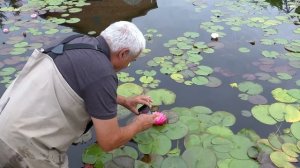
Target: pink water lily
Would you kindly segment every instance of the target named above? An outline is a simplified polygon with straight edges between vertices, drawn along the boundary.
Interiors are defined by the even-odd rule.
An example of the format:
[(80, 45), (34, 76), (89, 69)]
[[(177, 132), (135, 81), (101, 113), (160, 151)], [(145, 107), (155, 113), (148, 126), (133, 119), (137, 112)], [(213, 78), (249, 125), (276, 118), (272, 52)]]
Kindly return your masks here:
[(154, 112), (152, 113), (158, 116), (155, 118), (154, 125), (164, 125), (167, 121), (167, 117), (164, 113), (158, 112)]
[(9, 29), (8, 28), (4, 28), (2, 31), (4, 32), (2, 33), (8, 33), (9, 31)]
[(33, 19), (37, 18), (38, 15), (36, 13), (32, 13), (34, 14), (31, 14), (31, 18)]

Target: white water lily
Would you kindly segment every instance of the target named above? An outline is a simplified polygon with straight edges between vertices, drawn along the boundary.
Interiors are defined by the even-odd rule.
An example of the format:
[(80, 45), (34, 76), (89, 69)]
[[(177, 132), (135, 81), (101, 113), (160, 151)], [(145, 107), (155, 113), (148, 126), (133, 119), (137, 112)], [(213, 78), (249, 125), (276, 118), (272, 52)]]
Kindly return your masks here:
[(211, 36), (212, 39), (216, 39), (219, 38), (219, 34), (217, 33), (212, 33)]

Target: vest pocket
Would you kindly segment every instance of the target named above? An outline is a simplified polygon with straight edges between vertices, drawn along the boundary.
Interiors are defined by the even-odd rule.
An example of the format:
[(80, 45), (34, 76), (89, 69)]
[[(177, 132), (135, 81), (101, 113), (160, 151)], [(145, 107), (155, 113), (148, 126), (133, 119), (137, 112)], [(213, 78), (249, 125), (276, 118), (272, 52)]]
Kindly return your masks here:
[(48, 153), (48, 157), (49, 161), (50, 161), (55, 164), (59, 166), (59, 167), (64, 164), (65, 160), (66, 159), (65, 154), (60, 153), (57, 149), (53, 148), (49, 150)]

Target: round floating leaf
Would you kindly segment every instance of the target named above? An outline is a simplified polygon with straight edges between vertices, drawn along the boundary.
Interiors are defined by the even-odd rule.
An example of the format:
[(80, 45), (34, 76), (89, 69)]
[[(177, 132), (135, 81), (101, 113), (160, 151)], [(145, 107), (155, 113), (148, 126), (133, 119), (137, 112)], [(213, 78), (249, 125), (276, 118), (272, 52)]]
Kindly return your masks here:
[(66, 23), (70, 23), (71, 24), (80, 22), (80, 19), (78, 18), (71, 18), (68, 20), (66, 20)]
[(174, 92), (173, 94), (173, 92), (166, 89), (158, 89), (156, 90), (152, 90), (146, 93), (146, 95), (147, 95), (151, 96), (152, 100), (153, 100), (152, 105), (157, 106), (164, 104), (167, 105), (173, 104), (175, 102), (176, 96)]
[(172, 140), (180, 139), (181, 138), (185, 136), (186, 134), (187, 136), (188, 131), (188, 127), (184, 124), (180, 122), (177, 122), (173, 124), (168, 124), (161, 130), (159, 131), (163, 133)]
[(300, 100), (300, 89), (291, 89), (287, 90), (287, 93), (294, 98)]
[(28, 42), (20, 42), (16, 44), (15, 43), (14, 47), (19, 48), (23, 48), (28, 46)]
[(282, 103), (274, 103), (270, 105), (269, 108), (269, 112), (271, 116), (279, 122), (280, 122), (284, 121), (284, 117), (286, 109), (285, 110), (286, 104)]
[(240, 49), (239, 47), (239, 51), (243, 53), (246, 53), (251, 51), (249, 49), (245, 47), (241, 47)]
[(49, 29), (49, 30), (44, 33), (50, 35), (51, 35), (56, 33), (60, 31), (57, 29)]
[(210, 48), (206, 48), (202, 51), (205, 53), (209, 53), (207, 54), (214, 53), (214, 49)]
[(259, 106), (254, 106), (251, 110), (253, 116), (259, 121), (265, 124), (272, 125), (276, 124), (277, 122), (269, 113), (269, 105), (257, 105)]
[(171, 78), (176, 81), (181, 80), (185, 79), (184, 78), (183, 75), (178, 73), (173, 73), (175, 74), (171, 74)]
[(87, 164), (95, 164), (98, 158), (104, 153), (100, 148), (98, 144), (93, 144), (91, 145), (87, 148), (85, 150), (82, 156), (82, 161)]
[(231, 159), (233, 160), (229, 163), (229, 167), (227, 168), (240, 168), (244, 167), (247, 168), (245, 167), (250, 168), (260, 168), (260, 165), (256, 162), (252, 160), (243, 160)]
[(233, 158), (238, 159), (249, 159), (247, 152), (250, 147), (254, 145), (252, 141), (248, 138), (242, 135), (235, 135), (231, 137), (231, 139), (234, 145), (234, 147), (230, 152), (230, 154)]
[(23, 54), (28, 50), (25, 48), (15, 48), (9, 53), (12, 55), (19, 55)]
[(82, 9), (80, 8), (72, 8), (68, 9), (69, 11), (69, 13), (77, 13), (82, 11)]
[(185, 138), (184, 140), (184, 144), (186, 149), (193, 148), (195, 146), (202, 146), (199, 144), (202, 144), (202, 141), (199, 135), (192, 134), (188, 134)]
[(148, 84), (153, 82), (154, 80), (154, 78), (150, 76), (142, 76), (142, 78), (141, 76), (139, 80), (143, 83)]
[(266, 98), (264, 96), (260, 95), (252, 95), (254, 96), (249, 96), (248, 99), (249, 102), (253, 104), (266, 104), (268, 102)]
[(252, 115), (252, 113), (250, 111), (246, 110), (242, 110), (241, 112), (242, 116), (247, 117), (251, 117)]
[(286, 73), (277, 73), (279, 79), (285, 80), (289, 80), (292, 79), (292, 76)]
[(119, 156), (125, 156), (123, 155), (129, 156), (134, 159), (137, 159), (138, 157), (138, 153), (135, 148), (128, 146), (124, 146), (126, 147), (121, 147), (109, 153), (112, 153), (114, 157)]
[(182, 155), (183, 160), (188, 164), (188, 167), (193, 168), (215, 168), (216, 166), (217, 160), (216, 156), (213, 151), (209, 150), (211, 149), (206, 149), (201, 147), (195, 146), (197, 147), (190, 148), (185, 151)]
[(300, 86), (300, 80), (297, 80), (296, 83), (297, 86)]
[(239, 27), (231, 27), (231, 30), (236, 31), (240, 31), (242, 29)]
[(195, 32), (185, 32), (184, 35), (186, 37), (195, 38), (199, 37), (199, 33)]
[(8, 76), (14, 74), (16, 72), (16, 68), (12, 67), (7, 67), (2, 69), (1, 68), (0, 75), (1, 76)]
[(223, 137), (229, 137), (233, 135), (233, 133), (229, 128), (221, 126), (215, 125), (216, 126), (209, 127), (207, 130), (208, 133), (216, 135)]
[(159, 134), (155, 134), (153, 138), (153, 142), (152, 140), (149, 144), (138, 144), (138, 147), (141, 152), (145, 154), (155, 154), (164, 155), (168, 153), (170, 151), (171, 147), (171, 140), (165, 135)]
[(175, 48), (169, 48), (170, 53), (174, 55), (179, 56), (183, 54), (183, 51), (181, 49)]
[[(178, 42), (177, 45), (178, 48), (183, 50), (187, 50), (192, 48), (192, 46), (184, 42)], [(173, 54), (176, 55), (178, 54)], [(181, 54), (180, 53), (180, 55), (181, 55)]]
[(161, 168), (188, 168), (186, 164), (182, 158), (178, 156), (174, 156), (170, 157), (167, 157), (162, 163)]
[(206, 86), (211, 87), (219, 87), (222, 83), (223, 82), (219, 79), (215, 77), (209, 76), (208, 78), (209, 82), (210, 83), (206, 84)]
[(125, 83), (121, 85), (120, 85), (117, 90), (118, 95), (124, 96), (127, 97), (138, 95), (142, 94), (143, 92), (143, 88), (140, 86), (136, 84), (132, 83)]
[(273, 45), (275, 42), (273, 40), (269, 39), (261, 39), (260, 42), (265, 45)]
[(277, 149), (281, 149), (283, 141), (279, 136), (274, 133), (271, 133), (268, 138), (269, 143), (271, 144), (273, 148)]
[(263, 52), (262, 50), (262, 55), (268, 58), (277, 58), (278, 55), (279, 57), (279, 53), (275, 51), (270, 51), (264, 50)]
[(270, 156), (271, 159), (274, 164), (279, 167), (295, 167), (289, 162), (295, 162), (298, 160), (295, 158), (293, 158), (284, 153), (285, 152), (279, 151), (274, 151), (276, 152), (272, 152)]
[(195, 74), (200, 75), (206, 76), (212, 73), (213, 71), (214, 70), (210, 67), (201, 65), (202, 66), (198, 66), (198, 70), (194, 72)]
[(243, 82), (238, 85), (238, 89), (242, 92), (244, 92), (251, 95), (257, 95), (261, 93), (262, 93), (263, 89), (263, 87), (259, 84), (253, 82), (247, 81), (245, 82)]
[(293, 106), (289, 104), (287, 106), (286, 104), (285, 111), (286, 111), (285, 118), (286, 122), (295, 122), (300, 121), (300, 113), (299, 109), (294, 106)]
[(286, 46), (285, 44), (285, 49), (288, 51), (298, 53), (300, 53), (300, 46), (293, 45), (291, 44), (287, 44)]
[(297, 101), (298, 100), (288, 94), (287, 91), (287, 90), (281, 88), (277, 88), (273, 90), (272, 89), (272, 94), (275, 99), (280, 102), (287, 103), (292, 103)]
[(106, 162), (104, 166), (104, 168), (120, 168), (118, 167), (130, 168), (134, 167), (135, 163), (135, 159), (132, 158), (128, 156), (119, 156), (115, 157), (111, 160)]
[(297, 158), (299, 155), (296, 153), (300, 153), (300, 151), (295, 144), (291, 143), (286, 143), (282, 145), (282, 149), (284, 153), (291, 157)]
[(205, 85), (209, 83), (208, 79), (205, 77), (201, 76), (197, 76), (197, 77), (192, 78), (192, 82), (197, 85)]
[(296, 122), (292, 124), (291, 127), (291, 131), (294, 136), (299, 140), (300, 140), (300, 130), (299, 132), (300, 128), (300, 122)]

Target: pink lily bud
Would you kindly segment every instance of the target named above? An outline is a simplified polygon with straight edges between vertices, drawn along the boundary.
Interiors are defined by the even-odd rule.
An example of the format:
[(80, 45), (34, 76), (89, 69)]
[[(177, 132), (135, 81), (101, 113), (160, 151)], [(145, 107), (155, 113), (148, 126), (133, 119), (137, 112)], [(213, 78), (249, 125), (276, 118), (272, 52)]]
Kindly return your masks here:
[(164, 113), (158, 112), (154, 112), (152, 113), (158, 116), (155, 118), (154, 125), (158, 125), (159, 126), (164, 125), (167, 121), (167, 117)]
[(1, 31), (3, 31), (3, 33), (9, 33), (9, 29), (7, 28), (5, 28)]

